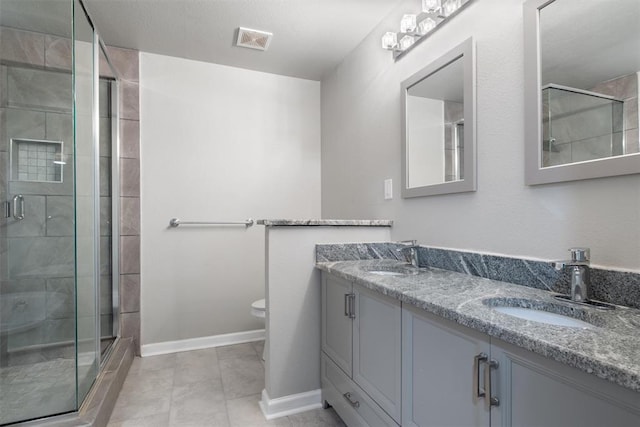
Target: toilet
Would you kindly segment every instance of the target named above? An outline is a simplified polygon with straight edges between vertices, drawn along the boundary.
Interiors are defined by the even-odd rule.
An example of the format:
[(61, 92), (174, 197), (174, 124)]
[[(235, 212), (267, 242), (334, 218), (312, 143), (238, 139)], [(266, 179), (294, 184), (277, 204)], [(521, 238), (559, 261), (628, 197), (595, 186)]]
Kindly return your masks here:
[[(251, 305), (251, 309), (250, 311), (251, 315), (258, 318), (265, 319), (266, 311), (266, 299), (259, 299), (261, 300), (254, 301)], [(263, 351), (262, 358), (263, 362), (265, 360), (266, 344), (266, 336), (265, 338), (265, 345)]]
[(261, 300), (254, 301), (251, 305), (251, 314), (255, 317), (261, 318), (263, 319), (265, 318), (265, 314), (266, 308), (265, 309), (266, 300), (264, 299), (259, 299)]

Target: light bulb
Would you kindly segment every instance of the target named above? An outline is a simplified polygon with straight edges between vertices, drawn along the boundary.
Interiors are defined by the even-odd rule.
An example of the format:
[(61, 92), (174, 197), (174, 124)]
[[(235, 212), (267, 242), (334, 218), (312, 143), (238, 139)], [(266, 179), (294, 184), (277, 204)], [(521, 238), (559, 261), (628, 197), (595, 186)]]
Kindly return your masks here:
[(422, 11), (426, 13), (431, 13), (437, 11), (441, 6), (441, 0), (422, 0)]
[(405, 33), (411, 33), (415, 31), (416, 29), (416, 15), (410, 14), (405, 14), (402, 19), (400, 23), (400, 32)]
[(386, 32), (382, 37), (382, 47), (385, 49), (391, 50), (397, 47), (398, 44), (397, 39), (397, 34), (394, 32)]
[(443, 8), (443, 16), (448, 17), (460, 7), (460, 3), (459, 0), (448, 0), (444, 3)]
[(418, 24), (418, 31), (421, 35), (425, 35), (426, 34), (432, 30), (437, 26), (437, 22), (433, 19), (431, 18), (427, 18), (423, 20)]
[(404, 50), (408, 49), (411, 45), (413, 45), (415, 41), (414, 37), (413, 37), (409, 35), (406, 35), (400, 39), (400, 44), (399, 42), (400, 49), (404, 51)]

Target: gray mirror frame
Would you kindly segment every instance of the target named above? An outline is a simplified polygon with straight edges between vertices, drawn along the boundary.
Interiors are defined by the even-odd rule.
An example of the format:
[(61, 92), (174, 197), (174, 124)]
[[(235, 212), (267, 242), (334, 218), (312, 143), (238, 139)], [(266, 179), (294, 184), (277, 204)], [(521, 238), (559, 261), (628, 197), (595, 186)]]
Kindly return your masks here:
[[(410, 198), (455, 193), (476, 191), (477, 187), (476, 156), (476, 73), (475, 45), (473, 38), (469, 38), (401, 83), (402, 137), (402, 187), (401, 192), (402, 198)], [(463, 80), (465, 133), (464, 152), (464, 167), (465, 175), (464, 180), (448, 182), (420, 187), (407, 188), (408, 177), (407, 158), (407, 91), (409, 87), (440, 70), (459, 58), (463, 58)]]
[(540, 144), (542, 140), (542, 123), (541, 116), (542, 106), (540, 60), (539, 25), (539, 10), (557, 0), (527, 0), (524, 4), (524, 55), (525, 123), (525, 185), (535, 185), (640, 173), (640, 153), (630, 154), (622, 156), (542, 168)]

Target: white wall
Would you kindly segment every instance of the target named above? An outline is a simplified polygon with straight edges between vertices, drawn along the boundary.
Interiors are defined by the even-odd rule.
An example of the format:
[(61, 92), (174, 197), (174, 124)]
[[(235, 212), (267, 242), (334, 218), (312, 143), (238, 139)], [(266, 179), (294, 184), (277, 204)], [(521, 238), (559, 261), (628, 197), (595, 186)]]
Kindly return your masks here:
[(141, 309), (142, 345), (264, 328), (249, 313), (250, 302), (264, 297), (264, 226), (204, 227), (183, 226), (168, 230), (168, 221), (173, 217), (189, 220), (242, 220), (246, 218), (320, 217), (320, 84), (315, 82), (141, 52), (140, 59), (141, 150), (142, 159), (141, 174)]
[[(406, 56), (394, 63), (391, 53), (380, 48), (380, 37), (386, 31), (397, 27), (403, 12), (419, 9), (419, 2), (406, 0), (322, 82), (322, 217), (348, 217), (387, 218), (395, 220), (392, 235), (393, 240), (417, 238), (421, 244), (542, 259), (564, 258), (568, 247), (579, 245), (591, 247), (594, 265), (640, 272), (640, 175), (629, 176), (529, 187), (524, 184), (523, 14), (521, 1), (505, 0), (488, 0), (476, 1)], [(383, 200), (383, 179), (394, 178), (394, 195), (399, 195), (401, 170), (400, 83), (407, 78), (471, 35), (477, 43), (477, 103), (478, 191), (474, 193), (436, 196), (404, 200), (397, 197), (390, 201)]]
[(342, 226), (338, 227), (325, 226), (313, 227), (269, 227), (267, 236), (267, 315), (268, 331), (265, 388), (270, 398), (278, 398), (320, 389), (320, 354), (321, 292), (320, 271), (315, 269), (315, 244), (320, 243), (384, 242), (390, 239), (390, 228), (384, 227)]
[(407, 146), (408, 167), (407, 172), (407, 184), (409, 188), (441, 183), (444, 181), (445, 173), (444, 156), (445, 126), (444, 101), (416, 96), (407, 96), (406, 100), (407, 106), (407, 120), (410, 125), (407, 128), (407, 139), (412, 142)]

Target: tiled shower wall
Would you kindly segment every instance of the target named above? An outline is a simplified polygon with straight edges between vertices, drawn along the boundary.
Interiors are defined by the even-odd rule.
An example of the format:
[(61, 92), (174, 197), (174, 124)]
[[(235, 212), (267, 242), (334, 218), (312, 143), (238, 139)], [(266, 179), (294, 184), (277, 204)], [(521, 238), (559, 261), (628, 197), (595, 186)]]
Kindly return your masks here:
[[(591, 91), (613, 97), (624, 102), (612, 102), (600, 98), (555, 89), (545, 90), (543, 98), (544, 122), (543, 130), (545, 143), (544, 165), (548, 166), (595, 159), (617, 155), (633, 153), (640, 151), (638, 131), (638, 73), (634, 73), (597, 84)], [(551, 120), (547, 117), (551, 108)], [(554, 139), (549, 143), (550, 138)]]
[(134, 337), (136, 354), (140, 356), (140, 212), (140, 134), (139, 111), (139, 52), (134, 50), (108, 47), (107, 53), (121, 81), (119, 96), (120, 102), (120, 204), (120, 305), (121, 337)]
[[(63, 183), (40, 183), (12, 182), (11, 194), (25, 194), (26, 210), (31, 213), (26, 219), (7, 228), (11, 248), (9, 252), (2, 241), (2, 268), (11, 268), (10, 274), (15, 277), (41, 263), (53, 266), (39, 277), (32, 273), (28, 279), (5, 281), (0, 289), (3, 293), (43, 291), (46, 318), (41, 327), (14, 337), (14, 345), (65, 341), (73, 337), (74, 326), (73, 259), (73, 223), (68, 215), (73, 205), (73, 169), (65, 166)], [(1, 92), (0, 125), (2, 132), (0, 143), (0, 161), (6, 165), (8, 161), (10, 138), (64, 140), (67, 165), (71, 165), (73, 142), (71, 110), (72, 106), (70, 74), (72, 47), (69, 39), (0, 27)], [(120, 258), (120, 281), (121, 335), (134, 337), (138, 350), (140, 325), (139, 305), (140, 297), (139, 126), (138, 51), (108, 47), (108, 54), (121, 79), (120, 94), (120, 161), (121, 165)], [(0, 200), (6, 200), (7, 173), (0, 177)], [(103, 169), (109, 163), (108, 159), (102, 158)], [(78, 306), (82, 316), (82, 300)]]
[(624, 137), (626, 149), (624, 153), (634, 153), (640, 151), (639, 127), (638, 104), (638, 92), (639, 88), (638, 77), (638, 73), (633, 73), (628, 75), (624, 76), (598, 84), (592, 91), (612, 96), (624, 101)]

